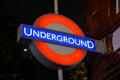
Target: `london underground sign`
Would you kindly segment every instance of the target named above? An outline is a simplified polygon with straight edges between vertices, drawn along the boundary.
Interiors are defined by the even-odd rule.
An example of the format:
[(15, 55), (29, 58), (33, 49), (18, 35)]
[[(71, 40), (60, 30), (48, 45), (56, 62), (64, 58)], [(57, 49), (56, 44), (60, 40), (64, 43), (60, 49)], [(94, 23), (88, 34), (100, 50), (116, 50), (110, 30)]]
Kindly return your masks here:
[(86, 51), (89, 50), (95, 51), (96, 49), (94, 40), (87, 38), (85, 38), (83, 33), (81, 29), (80, 29), (78, 25), (77, 25), (71, 20), (64, 16), (56, 14), (46, 14), (37, 19), (33, 26), (31, 26), (23, 24), (19, 27), (18, 34), (20, 36), (18, 39), (20, 42), (20, 39), (24, 39), (22, 42), (26, 40), (28, 41), (26, 42), (33, 41), (31, 42), (30, 43), (30, 48), (33, 54), (38, 60), (40, 62), (47, 66), (47, 67), (56, 68), (61, 65), (62, 66), (72, 66), (78, 63), (83, 60), (86, 54)]
[(89, 50), (95, 50), (95, 45), (94, 40), (89, 39), (77, 36), (70, 34), (59, 32), (51, 30), (44, 29), (42, 28), (38, 28), (31, 26), (25, 25), (21, 25), (22, 29), (22, 36), (23, 38), (27, 38), (31, 39), (38, 40), (42, 41), (56, 44), (65, 46), (77, 48)]

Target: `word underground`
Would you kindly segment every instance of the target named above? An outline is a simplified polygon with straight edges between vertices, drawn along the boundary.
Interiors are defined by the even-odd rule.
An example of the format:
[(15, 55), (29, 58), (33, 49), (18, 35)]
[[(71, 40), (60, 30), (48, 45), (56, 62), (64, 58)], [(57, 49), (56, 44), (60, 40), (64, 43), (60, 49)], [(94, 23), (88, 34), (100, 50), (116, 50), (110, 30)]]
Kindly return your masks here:
[(21, 26), (22, 28), (22, 37), (32, 39), (38, 40), (50, 43), (58, 44), (59, 45), (63, 45), (65, 46), (77, 48), (90, 50), (94, 50), (96, 49), (95, 46), (94, 40), (92, 40), (85, 38), (77, 36), (70, 34), (68, 34), (64, 33), (51, 30), (41, 28), (37, 28), (32, 26), (22, 24)]

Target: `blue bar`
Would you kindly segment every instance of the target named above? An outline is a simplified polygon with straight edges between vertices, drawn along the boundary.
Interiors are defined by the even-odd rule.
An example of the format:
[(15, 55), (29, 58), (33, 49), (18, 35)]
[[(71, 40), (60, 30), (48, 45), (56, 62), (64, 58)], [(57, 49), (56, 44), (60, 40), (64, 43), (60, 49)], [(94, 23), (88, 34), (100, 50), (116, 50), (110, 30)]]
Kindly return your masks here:
[(55, 30), (50, 30), (41, 28), (37, 28), (32, 26), (26, 25), (22, 24), (24, 25), (21, 25), (22, 29), (22, 37), (30, 39), (38, 40), (50, 43), (61, 45), (75, 48), (79, 48), (82, 49), (95, 51), (96, 49), (95, 43), (94, 40), (87, 38), (81, 37), (66, 33), (54, 31)]

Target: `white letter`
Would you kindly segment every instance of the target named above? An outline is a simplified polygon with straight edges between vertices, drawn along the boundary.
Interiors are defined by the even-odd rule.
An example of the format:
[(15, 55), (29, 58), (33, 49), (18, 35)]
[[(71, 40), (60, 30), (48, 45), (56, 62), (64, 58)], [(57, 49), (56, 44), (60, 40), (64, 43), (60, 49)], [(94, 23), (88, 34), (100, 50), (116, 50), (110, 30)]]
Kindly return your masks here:
[[(27, 36), (31, 36), (32, 34), (32, 29), (30, 27), (30, 31), (28, 27), (27, 31), (25, 27), (24, 28), (24, 34)], [(28, 34), (28, 32), (29, 32), (29, 33)]]
[(67, 42), (68, 44), (67, 38), (68, 37), (64, 36), (63, 37), (64, 42)]
[(52, 40), (56, 40), (56, 35), (54, 34), (52, 34)]
[(70, 44), (74, 44), (74, 39), (72, 38), (68, 38), (68, 41)]
[(79, 39), (77, 44), (77, 39), (75, 39), (75, 43), (76, 45), (80, 45), (80, 41)]
[(85, 45), (83, 46), (87, 47), (86, 41), (83, 42), (81, 39), (81, 46)]
[(94, 48), (94, 43), (90, 41), (87, 41), (88, 47), (89, 48)]
[(51, 34), (49, 33), (47, 33), (47, 39), (51, 40), (50, 36), (51, 38)]
[(35, 36), (39, 37), (39, 31), (37, 31), (33, 30), (33, 36)]
[(41, 36), (41, 38), (46, 38), (46, 33), (44, 32), (40, 32)]
[(64, 41), (62, 40), (62, 36), (61, 35), (57, 35), (57, 40), (60, 42)]

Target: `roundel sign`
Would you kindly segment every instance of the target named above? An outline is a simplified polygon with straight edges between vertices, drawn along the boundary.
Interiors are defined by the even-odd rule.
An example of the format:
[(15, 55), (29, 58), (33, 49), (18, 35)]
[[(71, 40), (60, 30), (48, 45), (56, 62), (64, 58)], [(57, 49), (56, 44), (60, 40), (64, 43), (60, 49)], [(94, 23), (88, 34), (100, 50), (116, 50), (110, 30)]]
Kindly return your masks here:
[[(62, 46), (54, 44), (43, 42), (38, 41), (34, 41), (36, 46), (37, 46), (38, 50), (48, 59), (53, 62), (57, 64), (68, 66), (73, 65), (79, 62), (84, 58), (86, 54), (86, 50), (81, 49), (77, 49), (69, 47)], [(77, 25), (71, 20), (64, 16), (56, 14), (47, 14), (45, 15), (44, 15), (40, 17), (35, 21), (34, 26), (43, 28), (52, 29), (58, 31), (69, 33), (80, 36), (84, 37), (84, 35), (82, 31), (79, 27), (78, 25)]]
[[(78, 63), (83, 60), (86, 54), (86, 46), (89, 49), (94, 49), (94, 42), (90, 40), (82, 39), (83, 38), (84, 38), (84, 34), (78, 25), (73, 22), (73, 21), (66, 17), (62, 15), (54, 14), (46, 14), (42, 16), (41, 16), (34, 22), (33, 26), (35, 27), (34, 29), (31, 27), (27, 27), (27, 25), (23, 25), (22, 34), (23, 37), (25, 38), (36, 39), (32, 41), (29, 46), (33, 54), (38, 61), (42, 63), (46, 66), (53, 69), (57, 69), (60, 66), (66, 67), (70, 67)], [(80, 48), (77, 48), (77, 46), (79, 47), (80, 45)], [(78, 38), (81, 37), (83, 37), (82, 38)], [(28, 40), (27, 42), (29, 42)]]

